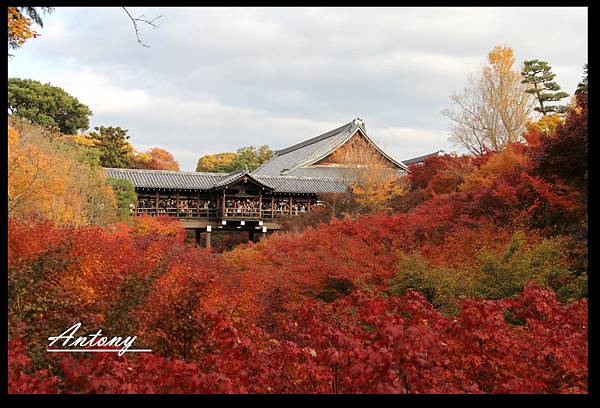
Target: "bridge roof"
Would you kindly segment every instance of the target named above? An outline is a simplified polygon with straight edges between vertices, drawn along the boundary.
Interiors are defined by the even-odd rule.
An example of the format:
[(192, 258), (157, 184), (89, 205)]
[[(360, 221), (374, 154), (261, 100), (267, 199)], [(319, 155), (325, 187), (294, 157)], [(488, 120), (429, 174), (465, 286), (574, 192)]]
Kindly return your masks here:
[(342, 192), (347, 191), (347, 186), (343, 181), (330, 178), (282, 176), (270, 176), (258, 175), (246, 172), (220, 173), (187, 172), (179, 171), (130, 169), (111, 168), (105, 168), (106, 175), (113, 178), (129, 180), (136, 188), (193, 190), (208, 191), (227, 185), (239, 179), (245, 174), (278, 193), (319, 193)]

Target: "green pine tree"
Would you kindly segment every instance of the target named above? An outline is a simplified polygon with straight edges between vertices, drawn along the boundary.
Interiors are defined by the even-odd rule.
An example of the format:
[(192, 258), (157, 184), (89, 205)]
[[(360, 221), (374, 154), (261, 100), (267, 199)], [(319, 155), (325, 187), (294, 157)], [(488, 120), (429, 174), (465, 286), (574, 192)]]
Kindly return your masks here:
[(587, 94), (588, 92), (588, 68), (587, 64), (588, 63), (584, 64), (584, 75), (581, 82), (578, 85), (577, 89), (575, 93), (578, 94)]
[(552, 67), (545, 61), (535, 60), (524, 61), (524, 66), (521, 74), (523, 78), (522, 83), (532, 85), (526, 92), (534, 94), (540, 106), (534, 109), (546, 116), (549, 113), (564, 113), (566, 108), (564, 105), (548, 105), (547, 102), (553, 102), (558, 101), (568, 96), (567, 93), (560, 91), (560, 87), (557, 83), (552, 81), (557, 75), (551, 72)]
[(132, 214), (133, 204), (137, 201), (137, 196), (134, 185), (129, 180), (112, 178), (108, 177), (107, 181), (114, 191), (117, 203), (117, 213), (121, 220), (127, 219)]
[(77, 98), (71, 95), (61, 88), (30, 79), (8, 78), (8, 113), (45, 127), (57, 130), (65, 134), (74, 134), (81, 130), (86, 130), (89, 126), (89, 118), (92, 114), (91, 110), (85, 105), (79, 102)]
[(87, 136), (94, 141), (94, 146), (99, 152), (100, 164), (104, 167), (121, 168), (125, 168), (129, 166), (131, 156), (133, 152), (133, 148), (127, 140), (131, 137), (127, 135), (128, 130), (117, 127), (107, 127), (101, 126), (94, 128), (96, 132), (92, 132)]

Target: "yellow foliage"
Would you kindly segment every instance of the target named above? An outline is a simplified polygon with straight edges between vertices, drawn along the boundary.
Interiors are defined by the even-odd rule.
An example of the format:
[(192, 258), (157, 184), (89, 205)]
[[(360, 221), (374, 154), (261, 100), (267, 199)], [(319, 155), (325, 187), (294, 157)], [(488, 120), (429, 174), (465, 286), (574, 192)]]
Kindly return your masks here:
[(488, 61), (491, 66), (496, 72), (501, 73), (506, 73), (510, 72), (514, 64), (515, 60), (514, 54), (513, 50), (509, 47), (501, 46), (495, 46), (493, 50), (489, 52), (488, 57)]
[(105, 223), (112, 222), (114, 218), (116, 203), (112, 189), (105, 182), (105, 176), (100, 169), (91, 168), (89, 164), (82, 160), (61, 140), (48, 138), (38, 127), (10, 118), (9, 122), (8, 135), (8, 213), (12, 218), (32, 214), (63, 225), (81, 225), (91, 223)]
[(379, 211), (385, 209), (387, 204), (392, 197), (403, 195), (408, 191), (408, 185), (403, 178), (399, 178), (397, 175), (388, 173), (381, 174), (375, 170), (363, 172), (363, 176), (359, 182), (355, 182), (351, 187), (351, 192), (356, 195), (356, 201), (364, 207), (368, 208), (372, 211)]
[(340, 170), (341, 177), (349, 184), (351, 193), (355, 195), (355, 200), (359, 207), (359, 212), (369, 211), (374, 212), (384, 210), (392, 197), (405, 194), (408, 190), (408, 183), (388, 161), (363, 138), (356, 135), (337, 150), (333, 155), (332, 160)]
[(555, 133), (557, 126), (564, 124), (565, 120), (561, 115), (554, 113), (554, 114), (542, 116), (539, 120), (530, 122), (526, 125), (528, 130), (534, 129), (538, 131), (542, 132), (548, 135), (552, 135)]
[(94, 141), (90, 138), (85, 135), (81, 134), (78, 134), (74, 135), (64, 135), (63, 138), (71, 141), (78, 145), (89, 147), (95, 146), (94, 145)]
[(29, 39), (39, 37), (38, 33), (31, 29), (32, 20), (26, 17), (15, 7), (7, 7), (8, 15), (8, 35), (10, 44), (14, 46), (21, 46)]
[(471, 191), (483, 187), (489, 187), (491, 184), (493, 179), (499, 174), (509, 171), (514, 168), (525, 164), (527, 159), (526, 156), (513, 146), (506, 147), (506, 149), (495, 154), (483, 165), (467, 176), (466, 175), (464, 182), (458, 187), (462, 191)]
[(577, 115), (581, 114), (581, 107), (578, 105), (576, 97), (572, 97), (567, 105), (567, 111), (573, 110)]
[(196, 171), (203, 172), (223, 172), (227, 171), (232, 164), (237, 155), (236, 153), (228, 152), (212, 154), (203, 155), (198, 161)]

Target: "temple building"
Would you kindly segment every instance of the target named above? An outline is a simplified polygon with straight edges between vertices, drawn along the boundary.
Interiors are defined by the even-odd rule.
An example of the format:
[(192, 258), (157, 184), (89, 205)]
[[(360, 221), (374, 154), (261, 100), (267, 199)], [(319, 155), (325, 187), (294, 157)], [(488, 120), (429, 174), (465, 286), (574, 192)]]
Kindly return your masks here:
[[(276, 152), (273, 158), (254, 171), (256, 175), (279, 176), (322, 177), (340, 179), (344, 168), (344, 157), (348, 157), (345, 150), (352, 149), (365, 157), (371, 156), (380, 158), (381, 162), (401, 172), (407, 172), (407, 166), (401, 162), (396, 160), (380, 148), (367, 134), (364, 122), (359, 117), (341, 127)], [(357, 156), (357, 153), (349, 155)]]
[(309, 211), (316, 206), (323, 205), (319, 200), (319, 193), (342, 193), (348, 191), (349, 183), (345, 174), (349, 167), (355, 166), (356, 157), (366, 157), (399, 174), (405, 174), (408, 169), (406, 165), (387, 154), (367, 134), (364, 122), (357, 118), (341, 127), (275, 152), (273, 157), (253, 172), (241, 171), (230, 173), (213, 173), (155, 170), (104, 168), (108, 177), (128, 180), (136, 187), (137, 201), (131, 212), (135, 215), (166, 215), (179, 218), (185, 228), (195, 230), (198, 241), (201, 233), (206, 233), (206, 245), (210, 247), (210, 232), (217, 230), (239, 230), (249, 231), (251, 240), (255, 234), (281, 229), (278, 218), (298, 215)]

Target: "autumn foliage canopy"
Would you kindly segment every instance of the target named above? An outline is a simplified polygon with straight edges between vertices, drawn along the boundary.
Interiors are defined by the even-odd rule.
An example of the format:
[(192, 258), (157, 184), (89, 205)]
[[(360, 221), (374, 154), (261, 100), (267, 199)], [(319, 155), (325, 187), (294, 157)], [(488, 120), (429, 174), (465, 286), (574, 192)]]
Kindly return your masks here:
[[(385, 204), (385, 210), (354, 217), (323, 217), (255, 243), (249, 242), (223, 254), (187, 244), (180, 223), (168, 218), (136, 217), (127, 222), (105, 225), (67, 225), (22, 214), (9, 218), (9, 392), (14, 393), (586, 393), (588, 371), (587, 258), (587, 100), (582, 94), (577, 105), (551, 133), (530, 127), (523, 143), (512, 143), (503, 150), (475, 157), (449, 155), (434, 157), (411, 169), (408, 189)], [(136, 347), (153, 349), (153, 353), (118, 356), (111, 353), (82, 354), (46, 354), (47, 337), (59, 334), (78, 321), (88, 334), (101, 328), (109, 335), (137, 335)]]

